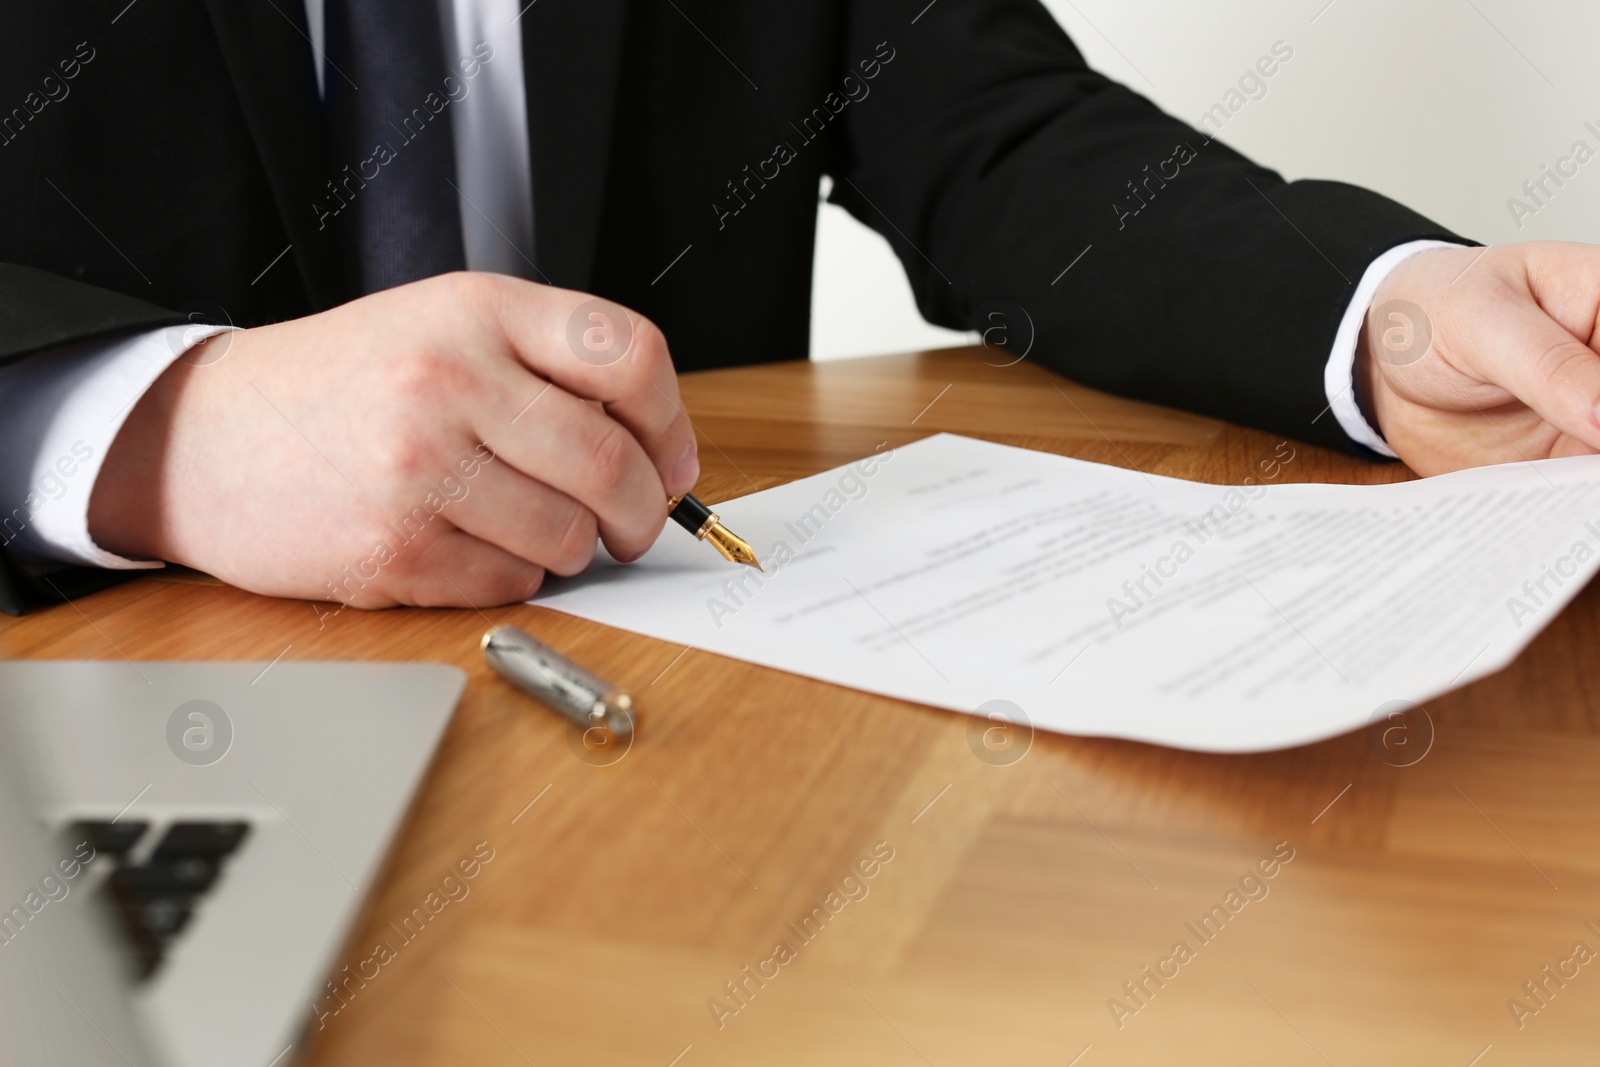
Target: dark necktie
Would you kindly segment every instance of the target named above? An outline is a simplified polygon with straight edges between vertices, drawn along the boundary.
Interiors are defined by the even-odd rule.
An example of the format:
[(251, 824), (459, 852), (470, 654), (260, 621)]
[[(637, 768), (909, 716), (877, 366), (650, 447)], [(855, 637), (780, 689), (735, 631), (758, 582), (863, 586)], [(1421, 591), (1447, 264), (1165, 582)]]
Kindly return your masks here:
[(335, 200), (344, 204), (334, 224), (346, 274), (357, 296), (465, 267), (455, 179), (453, 142), (438, 0), (326, 0), (325, 102)]

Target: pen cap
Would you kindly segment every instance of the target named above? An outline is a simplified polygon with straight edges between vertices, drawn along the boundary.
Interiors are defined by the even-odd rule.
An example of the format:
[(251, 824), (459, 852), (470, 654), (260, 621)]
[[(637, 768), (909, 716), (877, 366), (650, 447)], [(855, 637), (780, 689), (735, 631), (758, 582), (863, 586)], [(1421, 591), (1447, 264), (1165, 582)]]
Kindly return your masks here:
[(485, 657), (493, 669), (514, 686), (584, 728), (600, 726), (619, 736), (630, 733), (634, 727), (631, 697), (624, 690), (604, 681), (515, 626), (498, 626), (485, 634), (482, 643)]

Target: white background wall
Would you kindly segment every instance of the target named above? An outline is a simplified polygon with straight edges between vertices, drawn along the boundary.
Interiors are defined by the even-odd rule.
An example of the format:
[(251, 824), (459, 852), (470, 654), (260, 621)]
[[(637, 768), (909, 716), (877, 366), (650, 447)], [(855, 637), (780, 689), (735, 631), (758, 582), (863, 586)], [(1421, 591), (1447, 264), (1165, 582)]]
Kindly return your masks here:
[[(1600, 242), (1600, 137), (1584, 128), (1585, 121), (1600, 129), (1600, 3), (1591, 0), (1161, 0), (1044, 0), (1092, 65), (1194, 125), (1277, 40), (1292, 45), (1295, 57), (1267, 82), (1268, 91), (1228, 121), (1223, 140), (1291, 178), (1335, 178), (1369, 186), (1427, 214), (1457, 232), (1492, 244), (1543, 238)], [(836, 207), (822, 207), (816, 260), (812, 358), (828, 359), (964, 343), (963, 336), (922, 323), (902, 272), (887, 243)], [(1507, 205), (1523, 184), (1570, 152), (1580, 138), (1598, 155), (1518, 228)]]

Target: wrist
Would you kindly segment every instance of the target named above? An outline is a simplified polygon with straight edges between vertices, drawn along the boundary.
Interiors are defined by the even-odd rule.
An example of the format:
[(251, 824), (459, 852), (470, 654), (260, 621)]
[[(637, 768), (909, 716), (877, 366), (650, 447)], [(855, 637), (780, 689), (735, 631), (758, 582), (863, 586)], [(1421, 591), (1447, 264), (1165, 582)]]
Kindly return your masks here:
[(1429, 286), (1423, 283), (1437, 273), (1437, 258), (1458, 253), (1459, 249), (1436, 248), (1415, 253), (1394, 266), (1378, 286), (1364, 314), (1357, 341), (1351, 381), (1353, 395), (1361, 415), (1385, 443), (1392, 445), (1390, 427), (1386, 425), (1392, 405), (1385, 402), (1389, 394), (1389, 373), (1418, 362), (1428, 351), (1432, 342), (1432, 326), (1428, 315), (1412, 297), (1423, 300)]
[(1373, 402), (1374, 390), (1376, 384), (1371, 345), (1369, 339), (1370, 325), (1364, 323), (1358, 339), (1352, 374), (1352, 392), (1360, 415), (1381, 438), (1387, 441), (1387, 434)]
[(170, 491), (169, 454), (174, 420), (199, 368), (181, 358), (172, 363), (136, 401), (108, 450), (90, 498), (87, 529), (96, 544), (108, 551), (131, 559), (170, 560), (172, 555), (167, 535)]

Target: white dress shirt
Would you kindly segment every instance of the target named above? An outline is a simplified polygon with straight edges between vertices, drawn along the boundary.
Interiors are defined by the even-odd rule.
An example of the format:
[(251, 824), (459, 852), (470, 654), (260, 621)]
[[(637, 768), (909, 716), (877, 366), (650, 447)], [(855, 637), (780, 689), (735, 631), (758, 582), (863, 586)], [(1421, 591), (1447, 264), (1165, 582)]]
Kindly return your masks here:
[[(173, 327), (109, 341), (84, 342), (37, 354), (0, 371), (0, 501), (7, 502), (0, 516), (0, 539), (22, 560), (56, 561), (117, 569), (159, 567), (160, 563), (128, 560), (98, 547), (87, 530), (90, 495), (108, 449), (136, 401), (187, 347), (221, 331), (213, 327)], [(522, 74), (519, 0), (439, 0), (445, 64), (452, 68), (482, 40), (494, 49), (460, 98), (450, 104), (466, 266), (470, 269), (532, 277), (533, 213), (526, 97)], [(1365, 314), (1379, 285), (1400, 262), (1419, 252), (1452, 245), (1428, 240), (1398, 246), (1368, 266), (1342, 319), (1324, 374), (1330, 411), (1349, 438), (1385, 456), (1395, 455), (1364, 418), (1355, 400), (1352, 377), (1355, 353)], [(320, 91), (325, 81), (323, 0), (304, 0)]]

